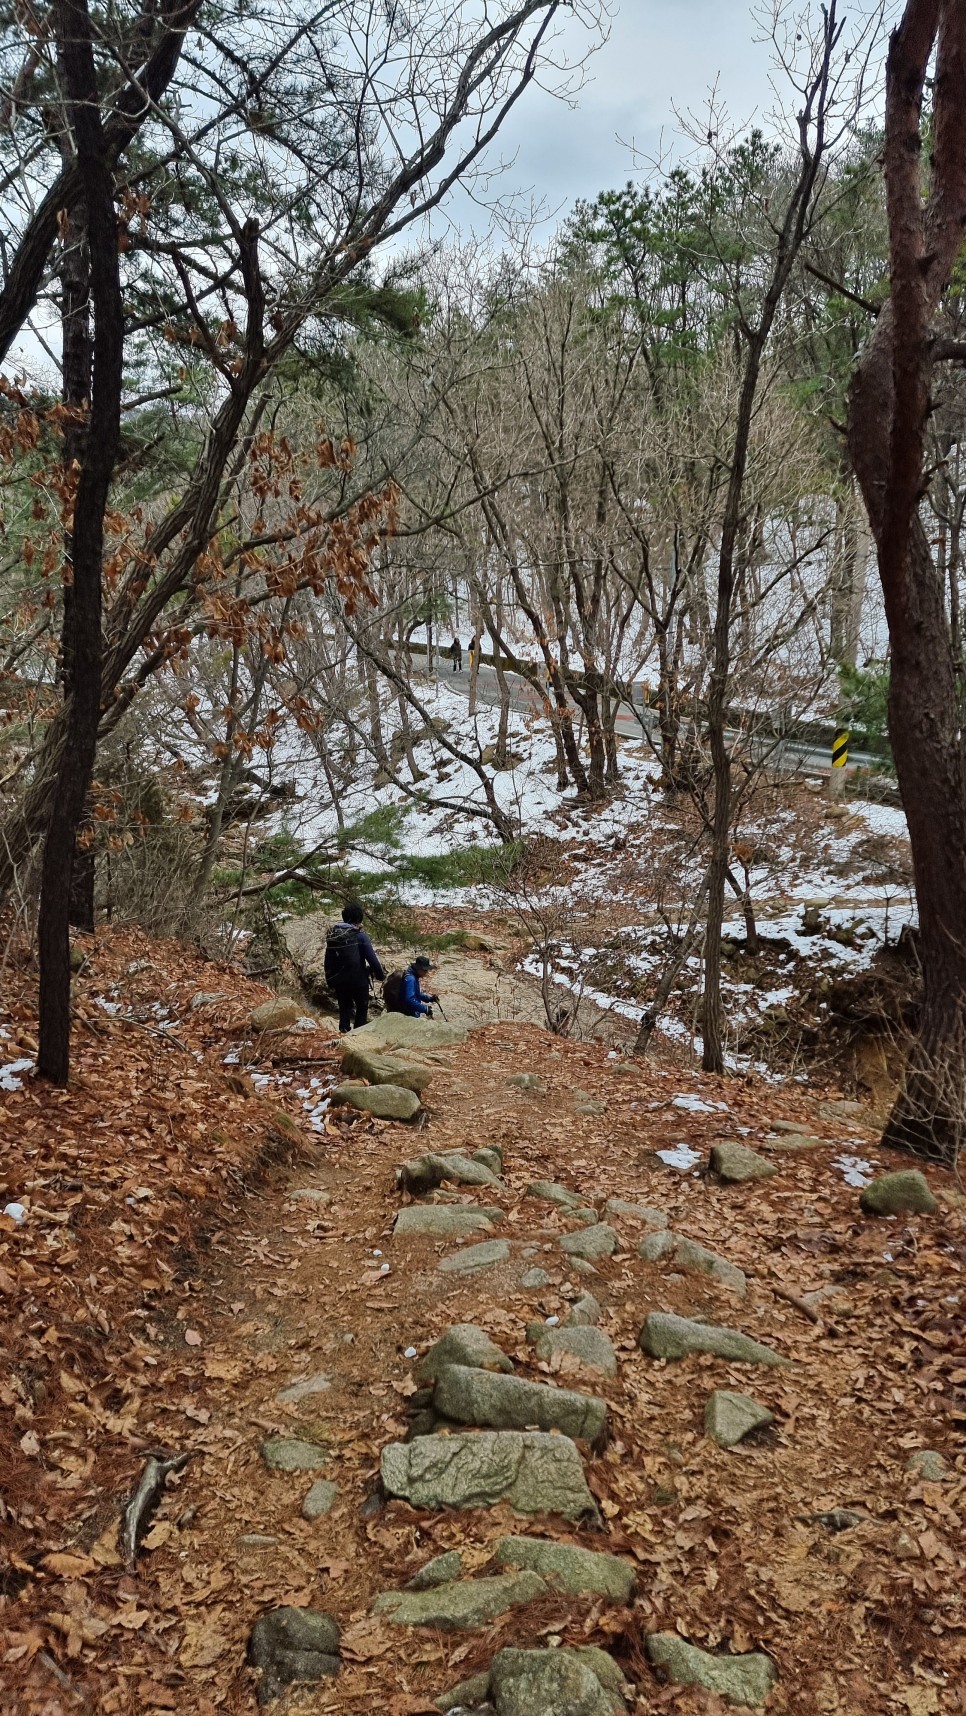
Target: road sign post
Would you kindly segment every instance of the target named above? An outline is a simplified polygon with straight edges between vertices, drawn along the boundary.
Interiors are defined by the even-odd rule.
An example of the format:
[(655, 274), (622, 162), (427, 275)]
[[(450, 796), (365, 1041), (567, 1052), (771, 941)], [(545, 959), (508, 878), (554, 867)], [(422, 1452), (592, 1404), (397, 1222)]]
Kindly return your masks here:
[(836, 799), (841, 791), (848, 762), (848, 749), (850, 733), (848, 729), (840, 727), (836, 729), (833, 740), (829, 778), (829, 798)]

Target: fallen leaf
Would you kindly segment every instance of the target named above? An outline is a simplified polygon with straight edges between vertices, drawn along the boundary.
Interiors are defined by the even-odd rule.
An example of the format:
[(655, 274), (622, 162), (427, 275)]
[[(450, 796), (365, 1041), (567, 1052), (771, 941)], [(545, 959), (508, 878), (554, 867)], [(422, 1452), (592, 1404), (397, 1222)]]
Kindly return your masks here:
[(186, 1328), (184, 1338), (186, 1344), (196, 1347), (202, 1345), (202, 1336), (198, 1331), (192, 1328)]
[(88, 1556), (69, 1553), (50, 1553), (42, 1559), (41, 1565), (48, 1571), (65, 1578), (80, 1578), (96, 1570), (97, 1562)]

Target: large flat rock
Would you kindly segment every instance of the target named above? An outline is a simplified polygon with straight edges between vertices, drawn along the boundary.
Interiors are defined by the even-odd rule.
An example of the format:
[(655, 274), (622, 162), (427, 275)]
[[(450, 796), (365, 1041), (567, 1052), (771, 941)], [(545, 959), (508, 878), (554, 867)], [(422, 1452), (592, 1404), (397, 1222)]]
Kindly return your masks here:
[(762, 1653), (748, 1653), (741, 1655), (714, 1655), (691, 1645), (675, 1633), (650, 1634), (646, 1642), (648, 1656), (669, 1681), (677, 1684), (697, 1686), (717, 1694), (733, 1705), (755, 1707), (763, 1705), (777, 1678), (777, 1671), (771, 1659)]
[(403, 1163), (397, 1174), (397, 1182), (401, 1189), (413, 1196), (422, 1196), (447, 1182), (460, 1185), (498, 1185), (498, 1175), (483, 1161), (458, 1151), (439, 1154), (430, 1152)]
[(495, 1548), (495, 1558), (499, 1565), (527, 1568), (539, 1574), (544, 1579), (571, 1594), (601, 1594), (618, 1603), (628, 1603), (633, 1593), (636, 1575), (634, 1567), (616, 1556), (550, 1540), (525, 1536), (512, 1536), (500, 1539)]
[(595, 1224), (565, 1235), (559, 1241), (560, 1247), (568, 1256), (586, 1260), (592, 1260), (612, 1254), (617, 1247), (618, 1237), (614, 1229), (605, 1223), (595, 1222)]
[(602, 1440), (607, 1430), (607, 1404), (593, 1396), (527, 1381), (517, 1376), (449, 1364), (438, 1371), (433, 1401), (434, 1411), (455, 1423), (485, 1428), (557, 1430), (570, 1437), (595, 1442)]
[(513, 1372), (513, 1363), (483, 1329), (471, 1324), (457, 1324), (450, 1327), (429, 1349), (418, 1367), (417, 1378), (422, 1383), (433, 1383), (444, 1366), (456, 1365), (492, 1371)]
[(445, 1273), (465, 1274), (487, 1269), (508, 1260), (510, 1255), (510, 1246), (506, 1240), (498, 1239), (466, 1247), (460, 1251), (450, 1254), (439, 1262), (438, 1271)]
[(727, 1141), (713, 1146), (710, 1155), (710, 1167), (712, 1174), (725, 1184), (743, 1184), (754, 1180), (773, 1177), (778, 1171), (776, 1166), (748, 1147), (736, 1141)]
[(511, 1608), (546, 1594), (547, 1587), (543, 1579), (533, 1571), (524, 1571), (490, 1577), (449, 1582), (421, 1591), (387, 1591), (376, 1598), (372, 1611), (400, 1625), (413, 1626), (431, 1626), (446, 1630), (480, 1627), (507, 1613)]
[(706, 1353), (729, 1360), (775, 1367), (787, 1365), (791, 1362), (772, 1349), (737, 1330), (687, 1319), (668, 1313), (650, 1313), (646, 1319), (639, 1336), (639, 1345), (649, 1356), (671, 1360), (680, 1359), (692, 1353)]
[(467, 1034), (465, 1030), (440, 1020), (416, 1019), (403, 1014), (386, 1012), (364, 1027), (352, 1033), (353, 1045), (367, 1052), (373, 1050), (392, 1052), (397, 1049), (426, 1050), (444, 1047), (465, 1042)]
[(399, 1210), (395, 1218), (393, 1229), (393, 1237), (423, 1236), (443, 1238), (459, 1237), (477, 1232), (492, 1232), (493, 1225), (485, 1211), (462, 1205), (425, 1205), (417, 1204)]
[(491, 1665), (489, 1680), (489, 1697), (498, 1716), (616, 1716), (625, 1709), (625, 1683), (616, 1665), (606, 1653), (592, 1648), (529, 1650), (505, 1649), (497, 1653)]
[(359, 1033), (353, 1032), (342, 1039), (342, 1070), (346, 1077), (362, 1079), (374, 1085), (393, 1085), (411, 1090), (418, 1094), (431, 1082), (434, 1071), (415, 1060), (380, 1053), (360, 1047), (358, 1040)]
[(386, 1494), (425, 1508), (466, 1508), (495, 1506), (503, 1500), (521, 1514), (556, 1513), (572, 1520), (598, 1516), (577, 1448), (567, 1436), (527, 1431), (482, 1431), (441, 1436), (422, 1436), (409, 1443), (392, 1443), (382, 1450), (381, 1463), (382, 1481)]
[(617, 1372), (616, 1354), (610, 1338), (601, 1330), (592, 1326), (549, 1327), (544, 1323), (534, 1322), (527, 1325), (527, 1338), (533, 1345), (538, 1359), (550, 1363), (559, 1358), (574, 1364), (612, 1376)]
[(334, 1104), (348, 1106), (378, 1118), (405, 1121), (411, 1120), (419, 1111), (421, 1105), (419, 1097), (413, 1090), (389, 1083), (369, 1085), (348, 1081), (340, 1084), (333, 1089), (331, 1099)]

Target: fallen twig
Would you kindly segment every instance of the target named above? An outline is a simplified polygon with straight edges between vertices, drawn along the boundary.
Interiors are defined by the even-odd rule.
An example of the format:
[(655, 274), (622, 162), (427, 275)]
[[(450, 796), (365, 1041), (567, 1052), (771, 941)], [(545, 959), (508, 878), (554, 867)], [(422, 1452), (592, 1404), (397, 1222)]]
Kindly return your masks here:
[(167, 1458), (151, 1455), (147, 1458), (137, 1485), (123, 1513), (119, 1538), (119, 1547), (129, 1572), (134, 1572), (138, 1547), (145, 1530), (149, 1516), (154, 1510), (164, 1490), (168, 1476), (183, 1469), (192, 1456), (192, 1451)]
[(801, 1297), (779, 1286), (772, 1286), (775, 1294), (798, 1310), (811, 1322), (816, 1325), (821, 1325), (822, 1319), (816, 1311)]

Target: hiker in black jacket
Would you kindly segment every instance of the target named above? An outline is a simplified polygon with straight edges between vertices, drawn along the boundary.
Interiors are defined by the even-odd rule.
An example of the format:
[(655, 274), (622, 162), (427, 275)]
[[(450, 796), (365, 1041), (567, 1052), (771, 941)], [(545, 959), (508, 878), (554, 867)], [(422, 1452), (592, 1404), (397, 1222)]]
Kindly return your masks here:
[(342, 922), (330, 926), (327, 933), (324, 970), (327, 982), (338, 999), (340, 1032), (344, 1034), (354, 1026), (359, 1029), (367, 1023), (369, 996), (370, 973), (382, 982), (386, 975), (368, 935), (362, 928), (364, 913), (358, 902), (348, 902), (342, 911)]

